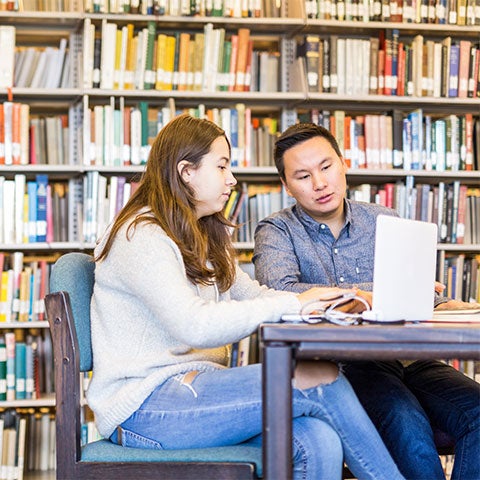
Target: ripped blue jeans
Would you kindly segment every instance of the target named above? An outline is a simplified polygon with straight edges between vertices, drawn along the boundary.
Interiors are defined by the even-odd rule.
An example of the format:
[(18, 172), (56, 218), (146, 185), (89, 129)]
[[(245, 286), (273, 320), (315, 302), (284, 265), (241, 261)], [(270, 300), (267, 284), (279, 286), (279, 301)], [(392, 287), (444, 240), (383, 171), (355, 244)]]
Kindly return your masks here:
[[(242, 444), (261, 444), (262, 422), (262, 397), (261, 364), (204, 372), (191, 372), (173, 377), (158, 387), (145, 401), (120, 427), (122, 445), (131, 447), (161, 449), (181, 449)], [(333, 383), (301, 390), (293, 388), (293, 460), (295, 480), (330, 480), (341, 479), (344, 459), (357, 479), (388, 480), (403, 479), (377, 432), (359, 402), (346, 378), (341, 373)], [(111, 438), (116, 443), (118, 439), (116, 431)]]

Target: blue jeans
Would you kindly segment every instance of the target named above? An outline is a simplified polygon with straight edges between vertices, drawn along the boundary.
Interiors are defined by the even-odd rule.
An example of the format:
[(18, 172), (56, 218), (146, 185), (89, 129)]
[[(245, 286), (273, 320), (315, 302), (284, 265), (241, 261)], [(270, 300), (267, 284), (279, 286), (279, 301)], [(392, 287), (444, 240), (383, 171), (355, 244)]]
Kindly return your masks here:
[(438, 429), (448, 434), (455, 441), (455, 460), (451, 480), (480, 480), (480, 385), (451, 367), (436, 361), (417, 361), (405, 367), (399, 362), (349, 362), (344, 368), (345, 373), (370, 417), (378, 429), (386, 445), (405, 477), (414, 480), (435, 480), (445, 479), (434, 441), (434, 430)]
[[(157, 388), (134, 414), (122, 423), (122, 445), (129, 446), (162, 449), (177, 449), (232, 445), (246, 443), (259, 445), (261, 441), (262, 425), (262, 397), (261, 364), (256, 364), (243, 367), (196, 373), (192, 372), (173, 377)], [(293, 424), (294, 478), (305, 480), (333, 480), (341, 478), (344, 457), (350, 469), (359, 479), (394, 480), (403, 479), (372, 423), (363, 409), (345, 377), (341, 373), (333, 383), (303, 390), (293, 389)]]

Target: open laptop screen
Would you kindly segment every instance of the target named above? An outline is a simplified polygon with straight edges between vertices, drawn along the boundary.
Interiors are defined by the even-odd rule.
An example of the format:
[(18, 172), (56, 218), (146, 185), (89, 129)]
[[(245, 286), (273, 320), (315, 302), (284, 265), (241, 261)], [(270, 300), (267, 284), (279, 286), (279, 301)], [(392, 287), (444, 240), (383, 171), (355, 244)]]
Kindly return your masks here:
[(377, 219), (374, 268), (372, 317), (380, 321), (415, 320), (424, 320), (431, 319), (433, 314), (436, 261), (437, 229), (436, 224), (383, 215), (379, 215)]

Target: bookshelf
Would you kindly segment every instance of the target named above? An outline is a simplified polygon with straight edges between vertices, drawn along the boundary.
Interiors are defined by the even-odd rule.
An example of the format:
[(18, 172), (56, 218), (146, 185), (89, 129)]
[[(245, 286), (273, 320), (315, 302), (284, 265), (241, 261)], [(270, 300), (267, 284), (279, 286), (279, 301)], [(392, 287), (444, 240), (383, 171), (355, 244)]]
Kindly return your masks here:
[[(395, 34), (403, 45), (414, 48), (414, 39), (441, 43), (449, 36), (453, 43), (463, 40), (480, 49), (480, 13), (477, 6), (468, 23), (461, 25), (448, 19), (445, 24), (394, 20), (385, 12), (378, 17), (365, 14), (376, 2), (363, 2), (363, 15), (342, 16), (342, 8), (350, 7), (347, 2), (323, 2), (283, 1), (279, 10), (275, 1), (262, 1), (266, 16), (241, 17), (238, 11), (209, 16), (174, 9), (186, 2), (165, 2), (165, 12), (154, 10), (154, 14), (108, 11), (103, 3), (75, 0), (65, 0), (60, 11), (36, 11), (24, 0), (24, 11), (0, 10), (0, 27), (15, 27), (15, 51), (57, 49), (65, 48), (69, 61), (63, 68), (59, 86), (27, 82), (25, 72), (21, 85), (15, 76), (29, 64), (16, 56), (13, 86), (0, 84), (0, 104), (15, 102), (28, 106), (30, 118), (39, 129), (48, 116), (56, 127), (63, 126), (63, 134), (53, 135), (43, 144), (31, 134), (26, 164), (0, 163), (0, 177), (7, 181), (35, 182), (38, 175), (46, 174), (51, 188), (52, 208), (56, 229), (52, 226), (47, 239), (5, 240), (3, 225), (0, 240), (0, 251), (10, 254), (21, 251), (30, 256), (53, 259), (66, 251), (92, 251), (96, 237), (115, 212), (111, 207), (113, 186), (123, 177), (127, 185), (136, 182), (143, 171), (149, 140), (161, 124), (181, 109), (196, 114), (212, 113), (234, 137), (238, 132), (231, 125), (243, 118), (254, 140), (249, 151), (241, 141), (233, 144), (237, 157), (233, 169), (241, 187), (268, 185), (279, 186), (278, 178), (269, 153), (275, 134), (299, 119), (334, 122), (337, 118), (365, 116), (393, 117), (395, 111), (403, 119), (417, 109), (432, 121), (452, 115), (472, 115), (474, 128), (473, 158), (476, 163), (471, 171), (459, 169), (423, 169), (353, 166), (348, 172), (348, 182), (353, 189), (365, 185), (378, 190), (386, 184), (418, 185), (427, 184), (432, 192), (440, 184), (449, 185), (456, 182), (470, 188), (473, 196), (480, 187), (480, 95), (468, 97), (423, 94), (417, 95), (392, 95), (378, 92), (379, 74), (371, 86), (372, 73), (357, 63), (350, 62), (356, 70), (349, 70), (339, 84), (339, 74), (318, 69), (314, 72), (308, 57), (297, 56), (297, 48), (309, 35), (330, 43), (332, 38), (369, 41), (374, 38), (381, 42)], [(248, 78), (256, 78), (249, 89), (229, 88), (233, 72), (222, 69), (219, 84), (203, 83), (203, 69), (178, 73), (176, 90), (166, 85), (164, 68), (149, 67), (161, 80), (157, 88), (157, 78), (144, 74), (143, 83), (129, 88), (118, 88), (131, 78), (114, 76), (117, 65), (113, 62), (113, 83), (95, 85), (99, 59), (94, 58), (95, 41), (91, 45), (92, 33), (99, 39), (109, 27), (119, 35), (131, 36), (138, 45), (140, 34), (147, 36), (153, 21), (156, 36), (187, 33), (194, 42), (199, 34), (218, 35), (228, 41), (247, 28), (256, 60)], [(462, 262), (480, 255), (480, 236), (473, 242), (455, 243), (442, 241), (438, 243), (439, 263), (444, 267), (438, 278), (447, 278), (454, 258)], [(100, 145), (98, 138), (105, 138), (105, 130), (99, 129), (95, 119), (114, 122), (118, 112), (122, 113), (121, 124), (125, 125), (125, 111), (143, 134), (136, 142), (137, 153), (133, 154), (133, 144), (112, 138)], [(0, 408), (53, 409), (53, 399), (46, 397), (25, 403), (0, 403)], [(252, 227), (248, 236), (234, 243), (246, 259), (253, 248)], [(319, 85), (327, 75), (329, 85), (336, 84), (336, 93), (311, 86), (312, 72)], [(351, 91), (353, 80), (361, 77), (369, 91)], [(36, 146), (37, 163), (32, 163), (31, 145)], [(117, 57), (114, 45), (103, 57)], [(61, 154), (48, 149), (62, 143)], [(99, 221), (98, 210), (109, 212)], [(1, 331), (18, 327), (2, 324)], [(265, 73), (270, 71), (279, 72), (270, 79)], [(148, 118), (149, 111), (155, 113), (156, 122)], [(391, 14), (395, 14), (394, 5), (399, 5), (390, 1)], [(28, 328), (46, 328), (29, 323)], [(145, 82), (156, 84), (151, 89)]]

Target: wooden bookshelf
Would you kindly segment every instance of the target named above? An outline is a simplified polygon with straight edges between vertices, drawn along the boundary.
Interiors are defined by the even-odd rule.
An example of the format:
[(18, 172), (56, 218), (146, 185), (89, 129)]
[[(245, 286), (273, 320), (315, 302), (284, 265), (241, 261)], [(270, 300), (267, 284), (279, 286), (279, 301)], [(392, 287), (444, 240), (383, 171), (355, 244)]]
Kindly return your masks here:
[[(50, 88), (13, 85), (12, 89), (0, 87), (0, 103), (11, 101), (29, 105), (31, 117), (61, 116), (68, 117), (67, 164), (54, 164), (0, 165), (0, 177), (13, 181), (16, 175), (24, 175), (27, 181), (34, 181), (37, 174), (47, 174), (50, 183), (61, 183), (72, 191), (67, 217), (62, 220), (71, 224), (67, 237), (62, 240), (54, 236), (46, 242), (0, 242), (0, 250), (9, 253), (21, 251), (31, 256), (59, 255), (69, 251), (91, 251), (95, 245), (94, 238), (85, 238), (83, 222), (89, 215), (82, 201), (88, 178), (105, 177), (107, 188), (115, 177), (124, 176), (128, 183), (139, 179), (146, 165), (104, 164), (103, 159), (86, 160), (94, 146), (85, 145), (89, 138), (87, 118), (95, 107), (138, 108), (141, 102), (147, 102), (150, 109), (174, 108), (178, 110), (234, 109), (239, 104), (258, 120), (273, 119), (276, 127), (270, 138), (312, 111), (343, 111), (348, 115), (390, 115), (394, 109), (405, 115), (419, 107), (427, 115), (437, 118), (451, 114), (459, 115), (472, 114), (477, 121), (476, 128), (480, 129), (480, 94), (473, 98), (363, 94), (327, 93), (308, 90), (306, 66), (297, 59), (297, 45), (308, 35), (317, 35), (326, 40), (333, 36), (360, 39), (376, 37), (395, 30), (408, 43), (419, 34), (426, 40), (440, 41), (449, 35), (454, 40), (468, 40), (480, 48), (480, 24), (464, 25), (375, 21), (361, 21), (309, 18), (305, 12), (305, 2), (293, 0), (282, 2), (281, 16), (246, 18), (223, 16), (146, 15), (142, 14), (95, 12), (92, 3), (73, 0), (66, 3), (64, 12), (0, 11), (0, 25), (16, 27), (16, 47), (42, 49), (46, 47), (57, 48), (62, 39), (67, 39), (70, 56), (69, 81), (60, 87)], [(93, 25), (98, 38), (105, 23), (115, 24), (118, 31), (130, 25), (135, 37), (154, 20), (157, 31), (173, 35), (177, 32), (187, 32), (194, 38), (195, 34), (203, 34), (208, 23), (214, 29), (221, 29), (228, 40), (241, 29), (249, 28), (254, 48), (259, 52), (273, 52), (279, 68), (277, 91), (173, 90), (134, 88), (129, 89), (95, 88), (84, 79), (86, 48), (85, 25)], [(425, 183), (432, 187), (457, 182), (470, 188), (480, 188), (480, 146), (476, 145), (475, 157), (477, 169), (472, 171), (353, 168), (347, 173), (349, 184), (355, 187), (365, 183), (376, 186), (387, 183), (405, 182), (407, 178), (413, 178), (414, 184)], [(269, 154), (256, 155), (252, 150), (250, 166), (243, 160), (232, 169), (240, 185), (279, 184), (278, 176)], [(463, 255), (472, 256), (480, 254), (480, 242), (463, 244), (438, 243), (439, 258), (442, 262), (449, 256)], [(18, 404), (0, 404), (0, 408), (53, 408), (52, 398)], [(241, 253), (253, 251), (253, 240), (249, 239), (234, 244)], [(28, 472), (28, 478), (53, 478), (54, 473)], [(35, 323), (21, 328), (39, 328)], [(1, 329), (14, 328), (9, 325), (0, 325)]]

